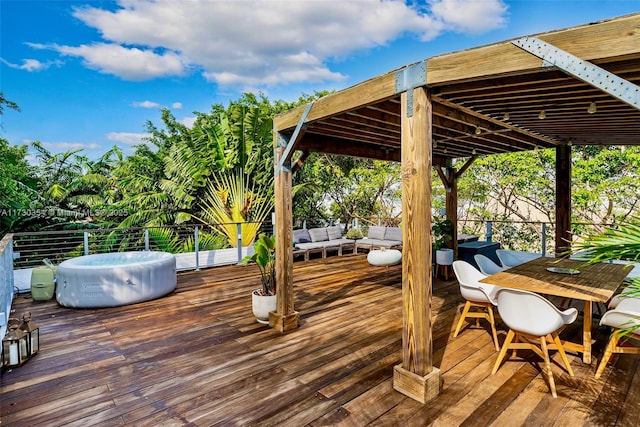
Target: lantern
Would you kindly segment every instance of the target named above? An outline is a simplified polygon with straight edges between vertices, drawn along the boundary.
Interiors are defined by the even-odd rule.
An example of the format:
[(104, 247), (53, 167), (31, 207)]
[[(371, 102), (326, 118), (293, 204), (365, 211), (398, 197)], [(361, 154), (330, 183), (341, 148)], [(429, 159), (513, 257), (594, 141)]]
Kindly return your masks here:
[(8, 320), (7, 332), (2, 341), (3, 365), (9, 367), (16, 367), (22, 365), (28, 359), (27, 336), (19, 327), (20, 323), (18, 319), (13, 318)]
[(39, 350), (39, 328), (31, 318), (31, 313), (29, 312), (28, 314), (24, 314), (22, 323), (19, 328), (27, 335), (28, 354), (29, 357), (34, 356)]

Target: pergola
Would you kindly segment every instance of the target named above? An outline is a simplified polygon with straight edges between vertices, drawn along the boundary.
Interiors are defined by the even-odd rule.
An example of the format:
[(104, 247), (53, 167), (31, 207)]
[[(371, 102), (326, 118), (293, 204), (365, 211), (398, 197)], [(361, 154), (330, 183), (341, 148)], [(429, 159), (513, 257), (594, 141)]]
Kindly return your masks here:
[[(571, 196), (571, 145), (640, 145), (640, 13), (609, 20), (508, 41), (435, 57), (397, 69), (278, 116), (274, 120), (276, 143), (275, 173), (277, 268), (277, 311), (270, 313), (270, 326), (282, 332), (298, 328), (299, 313), (295, 311), (293, 294), (292, 211), (292, 174), (311, 151), (401, 162), (403, 247), (402, 276), (403, 314), (403, 362), (394, 368), (394, 388), (423, 403), (440, 393), (440, 371), (432, 365), (431, 303), (432, 277), (431, 253), (431, 207), (431, 170), (435, 167), (447, 190), (447, 215), (456, 227), (457, 179), (477, 156), (544, 148), (556, 148), (556, 253), (570, 240)], [(466, 159), (461, 168), (454, 168), (453, 159)]]

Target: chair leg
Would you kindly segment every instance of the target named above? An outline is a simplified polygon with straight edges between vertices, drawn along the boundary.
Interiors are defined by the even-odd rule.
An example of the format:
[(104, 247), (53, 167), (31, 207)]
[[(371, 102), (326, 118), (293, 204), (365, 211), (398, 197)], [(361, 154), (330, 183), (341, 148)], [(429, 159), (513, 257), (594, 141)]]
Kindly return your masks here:
[(503, 346), (498, 355), (498, 357), (492, 371), (492, 375), (494, 375), (497, 371), (508, 350), (509, 346), (511, 343), (515, 335), (513, 331), (513, 330), (510, 329), (503, 344)]
[(619, 334), (615, 330), (612, 334), (610, 339), (606, 347), (605, 352), (595, 374), (595, 379), (600, 378), (603, 372), (615, 349), (620, 338)]
[[(511, 356), (511, 358), (516, 358), (517, 356), (517, 349), (518, 348), (514, 347)], [(514, 337), (513, 342), (516, 343), (520, 342), (520, 338), (518, 334), (514, 334)]]
[(471, 307), (471, 305), (469, 301), (468, 300), (465, 304), (464, 308), (457, 326), (453, 336), (456, 337), (459, 333), (465, 319)]
[(496, 351), (499, 351), (499, 344), (497, 336), (497, 333), (495, 325), (495, 319), (492, 306), (488, 306), (487, 309), (491, 326), (494, 343)]
[(552, 335), (553, 342), (555, 343), (558, 351), (564, 363), (567, 370), (571, 377), (575, 377), (571, 367), (565, 352), (564, 348), (560, 339), (559, 338), (558, 332), (553, 332)]
[(543, 354), (544, 355), (545, 369), (548, 379), (550, 389), (554, 398), (557, 398), (557, 394), (553, 374), (551, 367), (551, 364), (547, 346), (546, 337), (542, 336), (544, 337), (540, 337), (540, 341)]

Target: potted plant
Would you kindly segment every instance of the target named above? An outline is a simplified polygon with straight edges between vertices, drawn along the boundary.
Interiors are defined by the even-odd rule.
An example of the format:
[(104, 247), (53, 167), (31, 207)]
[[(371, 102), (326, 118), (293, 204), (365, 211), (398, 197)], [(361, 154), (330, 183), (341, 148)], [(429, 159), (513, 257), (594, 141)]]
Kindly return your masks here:
[(433, 247), (435, 254), (437, 265), (451, 265), (453, 262), (453, 250), (446, 247), (447, 243), (452, 240), (452, 231), (453, 233), (452, 223), (449, 219), (443, 218), (434, 218), (432, 226), (433, 238)]
[(275, 265), (275, 238), (261, 234), (254, 244), (254, 254), (250, 256), (245, 256), (242, 260), (242, 264), (246, 265), (250, 262), (254, 262), (258, 265), (261, 275), (261, 288), (252, 292), (252, 304), (253, 312), (258, 322), (265, 324), (269, 324), (269, 313), (276, 310), (276, 288)]

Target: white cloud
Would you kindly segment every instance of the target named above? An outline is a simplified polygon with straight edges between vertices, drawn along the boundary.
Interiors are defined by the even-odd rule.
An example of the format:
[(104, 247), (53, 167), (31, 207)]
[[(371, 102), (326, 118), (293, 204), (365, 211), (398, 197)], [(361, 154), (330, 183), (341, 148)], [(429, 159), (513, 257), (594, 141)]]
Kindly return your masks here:
[(196, 120), (196, 117), (194, 116), (190, 116), (192, 117), (185, 117), (179, 122), (181, 123), (189, 128), (192, 128)]
[(123, 143), (129, 145), (134, 145), (146, 143), (144, 139), (150, 137), (151, 135), (147, 133), (139, 133), (117, 132), (111, 132), (106, 135), (107, 139), (111, 141)]
[(59, 152), (77, 150), (97, 150), (102, 148), (99, 144), (95, 143), (84, 143), (62, 142), (42, 142), (42, 146), (48, 150), (55, 152)]
[(52, 66), (58, 66), (62, 65), (62, 61), (58, 61), (60, 60), (42, 62), (36, 59), (23, 59), (21, 65), (9, 62), (3, 58), (0, 58), (0, 61), (12, 68), (17, 69), (25, 70), (29, 72), (33, 72), (46, 70)]
[(259, 87), (298, 82), (323, 82), (344, 80), (346, 76), (331, 69), (330, 62), (357, 52), (385, 45), (410, 33), (427, 42), (445, 31), (478, 33), (505, 25), (507, 7), (502, 0), (431, 0), (427, 1), (381, 0), (346, 0), (288, 1), (284, 0), (230, 1), (195, 0), (178, 2), (174, 0), (119, 0), (119, 8), (113, 11), (90, 6), (74, 8), (74, 16), (101, 33), (104, 42), (70, 46), (46, 45), (62, 54), (82, 57), (87, 67), (119, 76), (124, 79), (139, 80), (182, 75), (197, 69), (207, 79), (224, 86), (243, 87)]
[(465, 0), (433, 0), (429, 2), (433, 12), (447, 27), (460, 32), (479, 33), (503, 26), (506, 24), (507, 5), (499, 1)]
[(93, 43), (88, 45), (81, 45), (77, 47), (53, 45), (46, 46), (64, 55), (82, 57), (85, 65), (89, 68), (97, 70), (102, 73), (117, 75), (127, 80), (140, 81), (158, 77), (185, 75), (185, 65), (179, 55), (169, 51), (158, 54), (151, 49), (141, 49), (133, 47), (127, 47), (111, 43)]
[(136, 101), (131, 104), (135, 107), (144, 108), (148, 108), (152, 109), (153, 108), (158, 109), (162, 106), (158, 103), (146, 100), (140, 102)]
[(171, 104), (171, 108), (176, 109), (181, 109), (183, 108), (183, 104), (180, 102), (175, 102)]

